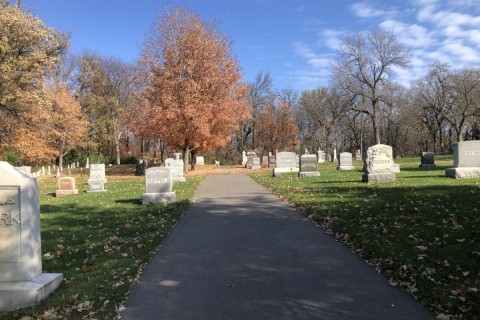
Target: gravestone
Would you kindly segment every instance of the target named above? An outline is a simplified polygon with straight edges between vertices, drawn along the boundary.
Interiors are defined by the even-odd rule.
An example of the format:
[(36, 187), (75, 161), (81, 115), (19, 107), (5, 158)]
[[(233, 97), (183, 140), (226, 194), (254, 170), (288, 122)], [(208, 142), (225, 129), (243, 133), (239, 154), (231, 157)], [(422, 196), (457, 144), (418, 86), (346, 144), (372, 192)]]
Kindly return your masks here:
[(262, 159), (262, 164), (261, 162), (262, 167), (266, 168), (267, 166), (268, 168), (268, 163), (269, 159), (268, 156), (263, 156)]
[(339, 154), (339, 165), (337, 166), (337, 170), (354, 170), (355, 168), (353, 164), (353, 157), (351, 153), (349, 152), (343, 152)]
[(476, 178), (480, 177), (480, 140), (474, 140), (472, 141), (465, 141), (459, 142), (454, 145), (454, 161), (453, 168), (448, 168), (444, 171), (447, 177), (458, 178), (462, 179), (465, 178)]
[(78, 194), (78, 189), (76, 189), (75, 180), (73, 177), (63, 177), (58, 179), (57, 184), (58, 188), (56, 191), (56, 197), (59, 197), (71, 195)]
[(364, 182), (373, 183), (390, 182), (396, 180), (396, 175), (392, 172), (393, 160), (393, 154), (391, 146), (381, 144), (377, 144), (368, 148), (367, 151), (364, 168), (365, 172), (362, 176), (362, 181)]
[(252, 165), (251, 169), (256, 170), (257, 170), (261, 168), (260, 158), (258, 157), (254, 157), (252, 161)]
[(172, 180), (171, 169), (164, 167), (152, 167), (145, 170), (146, 192), (142, 196), (142, 204), (156, 204), (172, 202), (176, 200), (176, 196), (175, 192), (172, 192), (172, 188), (173, 184)]
[(362, 157), (360, 149), (357, 149), (356, 153), (355, 154), (355, 160), (359, 161), (362, 160)]
[(87, 158), (86, 161), (86, 168), (88, 169), (90, 167), (89, 158)]
[(31, 177), (32, 177), (32, 175), (31, 166), (24, 166), (20, 167), (14, 167), (18, 170), (22, 172)]
[(179, 159), (179, 156), (177, 156), (177, 159), (169, 158), (168, 157), (165, 161), (165, 167), (166, 167), (171, 169), (172, 181), (175, 182), (185, 182), (186, 180), (184, 176), (184, 165), (183, 160)]
[(145, 164), (144, 160), (140, 160), (138, 164), (136, 164), (135, 173), (136, 176), (141, 176), (145, 175), (146, 163)]
[(317, 156), (315, 155), (305, 154), (307, 155), (302, 155), (300, 158), (300, 171), (298, 174), (299, 177), (303, 177), (320, 176), (320, 174), (317, 169)]
[(428, 169), (432, 169), (436, 168), (436, 166), (434, 160), (434, 153), (432, 152), (422, 152), (421, 157), (421, 164), (418, 166), (421, 168)]
[(334, 148), (333, 159), (332, 157), (332, 162), (335, 161), (339, 160), (337, 159), (337, 155), (336, 148)]
[(276, 157), (272, 155), (269, 155), (268, 158), (268, 168), (273, 168), (271, 169), (275, 168), (276, 162)]
[(96, 163), (98, 164), (90, 164), (90, 177), (88, 180), (89, 189), (88, 192), (102, 192), (106, 191), (104, 188), (104, 184), (107, 182), (105, 174), (105, 164), (100, 164)]
[(205, 163), (204, 156), (196, 156), (196, 165), (205, 165)]
[(393, 163), (392, 166), (391, 172), (394, 173), (400, 173), (400, 165), (396, 163)]
[(257, 154), (254, 152), (248, 152), (247, 155), (246, 164), (246, 168), (248, 169), (252, 169), (253, 163), (253, 159), (257, 157)]
[(246, 166), (247, 160), (246, 152), (244, 151), (242, 151), (242, 166)]
[(296, 166), (296, 161), (297, 155), (293, 152), (277, 152), (276, 155), (275, 163), (275, 167), (273, 170), (273, 176), (278, 177), (276, 176), (280, 176), (283, 173), (298, 173), (299, 169), (297, 165)]
[(29, 306), (34, 304), (45, 298), (61, 284), (64, 276), (60, 273), (42, 273), (42, 262), (40, 228), (40, 214), (38, 181), (15, 168), (6, 162), (0, 160), (0, 311), (12, 311), (18, 308)]
[(324, 152), (320, 149), (319, 148), (317, 152), (318, 158), (318, 163), (324, 163), (325, 161), (325, 156)]

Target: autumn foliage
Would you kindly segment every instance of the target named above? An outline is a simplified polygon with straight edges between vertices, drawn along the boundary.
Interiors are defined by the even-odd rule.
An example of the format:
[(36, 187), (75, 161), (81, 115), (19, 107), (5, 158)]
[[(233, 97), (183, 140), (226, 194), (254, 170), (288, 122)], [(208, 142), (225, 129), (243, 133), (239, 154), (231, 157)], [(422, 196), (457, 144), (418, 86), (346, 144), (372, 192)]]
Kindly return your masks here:
[(138, 123), (149, 131), (155, 131), (170, 145), (183, 151), (185, 160), (190, 152), (205, 151), (226, 146), (238, 128), (238, 123), (249, 119), (251, 113), (245, 98), (248, 89), (243, 82), (238, 62), (231, 52), (230, 45), (226, 38), (219, 34), (213, 26), (207, 24), (196, 15), (182, 8), (164, 11), (147, 38), (140, 63), (148, 70), (147, 82), (148, 86), (145, 93), (145, 100), (140, 109), (143, 113), (143, 123)]
[(288, 103), (281, 99), (277, 104), (272, 103), (264, 107), (260, 114), (258, 115), (256, 123), (257, 147), (260, 151), (269, 152), (275, 152), (275, 150), (295, 150), (299, 147), (298, 134), (298, 128), (293, 117), (292, 111)]

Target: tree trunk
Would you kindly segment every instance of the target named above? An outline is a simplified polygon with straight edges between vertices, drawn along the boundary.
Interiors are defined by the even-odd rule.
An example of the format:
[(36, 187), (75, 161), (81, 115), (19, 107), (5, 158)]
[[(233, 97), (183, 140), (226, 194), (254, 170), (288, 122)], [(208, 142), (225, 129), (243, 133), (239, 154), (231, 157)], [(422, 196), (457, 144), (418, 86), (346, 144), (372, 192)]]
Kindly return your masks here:
[(183, 148), (182, 153), (183, 153), (184, 173), (185, 175), (188, 171), (188, 162), (190, 153), (190, 149), (188, 147), (184, 149)]

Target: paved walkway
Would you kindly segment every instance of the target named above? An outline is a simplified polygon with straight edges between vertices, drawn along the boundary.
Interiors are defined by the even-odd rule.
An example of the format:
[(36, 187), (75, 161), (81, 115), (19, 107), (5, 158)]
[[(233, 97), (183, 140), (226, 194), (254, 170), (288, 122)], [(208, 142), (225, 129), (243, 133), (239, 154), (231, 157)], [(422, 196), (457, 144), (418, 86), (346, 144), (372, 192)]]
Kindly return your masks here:
[(435, 319), (434, 315), (410, 296), (396, 288), (389, 286), (387, 280), (342, 244), (335, 241), (328, 235), (249, 177), (242, 174), (208, 175), (197, 191), (196, 200), (182, 220), (171, 233), (146, 269), (131, 293), (122, 318), (131, 320), (174, 319), (210, 320), (221, 319), (235, 320), (300, 319), (343, 319), (422, 320)]

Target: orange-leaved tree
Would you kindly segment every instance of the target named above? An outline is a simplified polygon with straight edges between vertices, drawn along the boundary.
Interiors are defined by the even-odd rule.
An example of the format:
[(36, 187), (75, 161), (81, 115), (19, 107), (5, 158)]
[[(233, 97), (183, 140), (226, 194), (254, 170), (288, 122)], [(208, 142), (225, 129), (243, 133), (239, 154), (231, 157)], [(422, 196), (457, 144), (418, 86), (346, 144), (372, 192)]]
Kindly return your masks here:
[(246, 99), (247, 88), (243, 81), (237, 58), (231, 54), (230, 44), (225, 37), (218, 33), (214, 25), (206, 23), (195, 14), (183, 8), (166, 9), (157, 19), (151, 31), (147, 36), (140, 61), (144, 70), (148, 70), (145, 95), (146, 101), (142, 112), (151, 130), (157, 130), (161, 138), (171, 146), (182, 150), (184, 159), (184, 170), (188, 170), (188, 159), (190, 154), (194, 156), (198, 151), (206, 151), (226, 146), (237, 129), (239, 121), (247, 121), (251, 115)]
[(66, 84), (62, 83), (56, 83), (46, 92), (51, 103), (51, 109), (49, 121), (50, 132), (49, 137), (50, 144), (59, 160), (59, 166), (61, 170), (63, 166), (63, 157), (71, 150), (83, 145), (87, 127), (87, 121), (81, 109), (79, 102), (74, 99)]
[(285, 100), (280, 100), (277, 102), (273, 101), (263, 109), (257, 118), (256, 124), (257, 146), (263, 152), (275, 152), (275, 150), (293, 150), (298, 147), (299, 143), (298, 138), (298, 128), (295, 122), (290, 105)]

